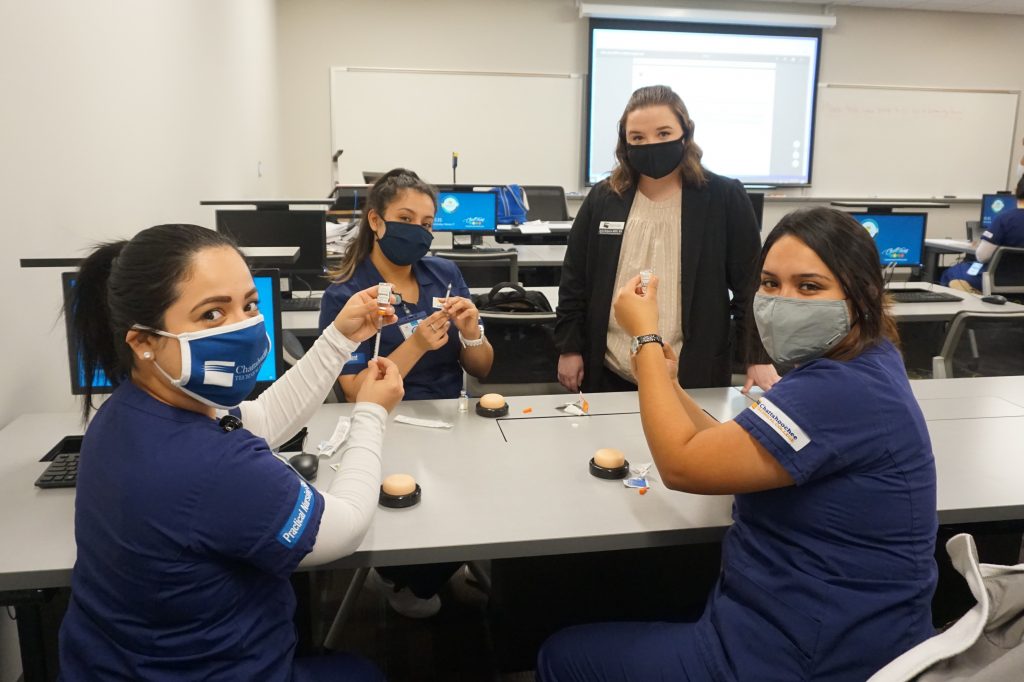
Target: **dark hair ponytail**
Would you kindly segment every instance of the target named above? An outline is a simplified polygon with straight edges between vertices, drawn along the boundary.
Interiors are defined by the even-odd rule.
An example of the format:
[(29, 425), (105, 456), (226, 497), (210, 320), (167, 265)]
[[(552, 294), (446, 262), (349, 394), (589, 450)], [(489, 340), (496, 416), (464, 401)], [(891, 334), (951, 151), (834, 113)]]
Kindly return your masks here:
[(125, 339), (127, 333), (135, 323), (162, 330), (166, 310), (177, 300), (180, 290), (179, 283), (190, 275), (195, 254), (207, 248), (226, 247), (238, 250), (231, 238), (206, 228), (187, 224), (167, 224), (144, 229), (131, 239), (100, 244), (83, 262), (78, 273), (70, 310), (65, 309), (65, 315), (70, 315), (73, 347), (78, 347), (86, 381), (82, 418), (87, 419), (93, 407), (90, 378), (101, 369), (115, 386), (130, 378), (134, 357)]

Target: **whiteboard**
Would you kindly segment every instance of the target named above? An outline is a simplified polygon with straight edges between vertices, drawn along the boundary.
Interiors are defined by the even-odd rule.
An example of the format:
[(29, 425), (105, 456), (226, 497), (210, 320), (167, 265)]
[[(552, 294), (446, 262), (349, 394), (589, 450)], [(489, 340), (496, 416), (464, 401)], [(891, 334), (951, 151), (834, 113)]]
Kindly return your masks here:
[(1019, 91), (994, 91), (863, 86), (822, 84), (819, 88), (812, 168), (811, 194), (824, 197), (886, 197), (923, 198), (951, 196), (974, 197), (1006, 187), (1015, 136)]
[(459, 153), (457, 177), (459, 183), (480, 184), (506, 183), (559, 185), (571, 192), (581, 187), (582, 111), (583, 79), (575, 74), (543, 74), (342, 67), (331, 68), (331, 153), (341, 149), (337, 179), (340, 184), (362, 184), (362, 171), (384, 171), (401, 166), (413, 170), (426, 180), (435, 184), (452, 182), (451, 152)]

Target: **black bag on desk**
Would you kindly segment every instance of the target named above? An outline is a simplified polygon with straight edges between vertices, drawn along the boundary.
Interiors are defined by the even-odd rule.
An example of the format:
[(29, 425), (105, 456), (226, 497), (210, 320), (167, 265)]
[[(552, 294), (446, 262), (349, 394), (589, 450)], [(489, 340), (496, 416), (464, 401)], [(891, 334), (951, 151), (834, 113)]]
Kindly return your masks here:
[[(539, 291), (528, 291), (513, 283), (505, 282), (497, 285), (488, 293), (472, 295), (473, 301), (480, 311), (487, 337), (494, 350), (494, 361), (490, 372), (482, 383), (547, 383), (557, 381), (558, 352), (554, 342), (554, 313), (545, 296)], [(488, 312), (501, 314), (498, 318), (487, 316)], [(545, 314), (542, 319), (536, 319), (536, 313)]]
[(502, 282), (495, 285), (487, 294), (476, 294), (471, 297), (478, 309), (482, 311), (507, 312), (525, 312), (529, 313), (552, 312), (552, 308), (544, 294), (538, 291), (528, 291), (513, 282)]

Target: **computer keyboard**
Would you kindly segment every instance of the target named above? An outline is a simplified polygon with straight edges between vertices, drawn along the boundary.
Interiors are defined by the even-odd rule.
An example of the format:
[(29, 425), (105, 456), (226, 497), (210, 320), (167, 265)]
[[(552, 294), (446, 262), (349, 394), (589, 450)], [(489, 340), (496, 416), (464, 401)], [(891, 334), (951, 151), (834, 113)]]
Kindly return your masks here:
[(55, 456), (41, 475), (35, 482), (36, 486), (42, 488), (60, 488), (75, 487), (77, 478), (79, 453), (62, 453)]
[(318, 311), (320, 308), (321, 297), (308, 297), (305, 296), (297, 298), (281, 298), (281, 311)]
[(944, 292), (934, 291), (923, 289), (893, 289), (886, 291), (896, 303), (922, 303), (945, 302), (958, 302), (963, 299), (958, 296)]

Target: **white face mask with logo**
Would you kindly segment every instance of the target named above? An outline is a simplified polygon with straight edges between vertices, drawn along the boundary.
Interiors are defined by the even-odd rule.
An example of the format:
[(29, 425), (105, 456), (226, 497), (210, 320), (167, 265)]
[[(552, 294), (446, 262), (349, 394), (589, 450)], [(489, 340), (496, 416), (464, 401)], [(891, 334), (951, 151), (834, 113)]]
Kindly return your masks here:
[(133, 329), (150, 332), (179, 341), (181, 356), (181, 376), (175, 379), (156, 363), (157, 368), (171, 384), (187, 395), (211, 407), (228, 410), (240, 404), (255, 386), (259, 370), (269, 353), (270, 340), (261, 314), (241, 322), (203, 331), (174, 334), (141, 325), (133, 325)]
[(757, 293), (754, 298), (753, 308), (754, 316), (761, 340), (767, 353), (779, 365), (790, 365), (819, 357), (846, 336), (850, 330), (849, 313), (846, 300), (810, 300), (773, 296)]

